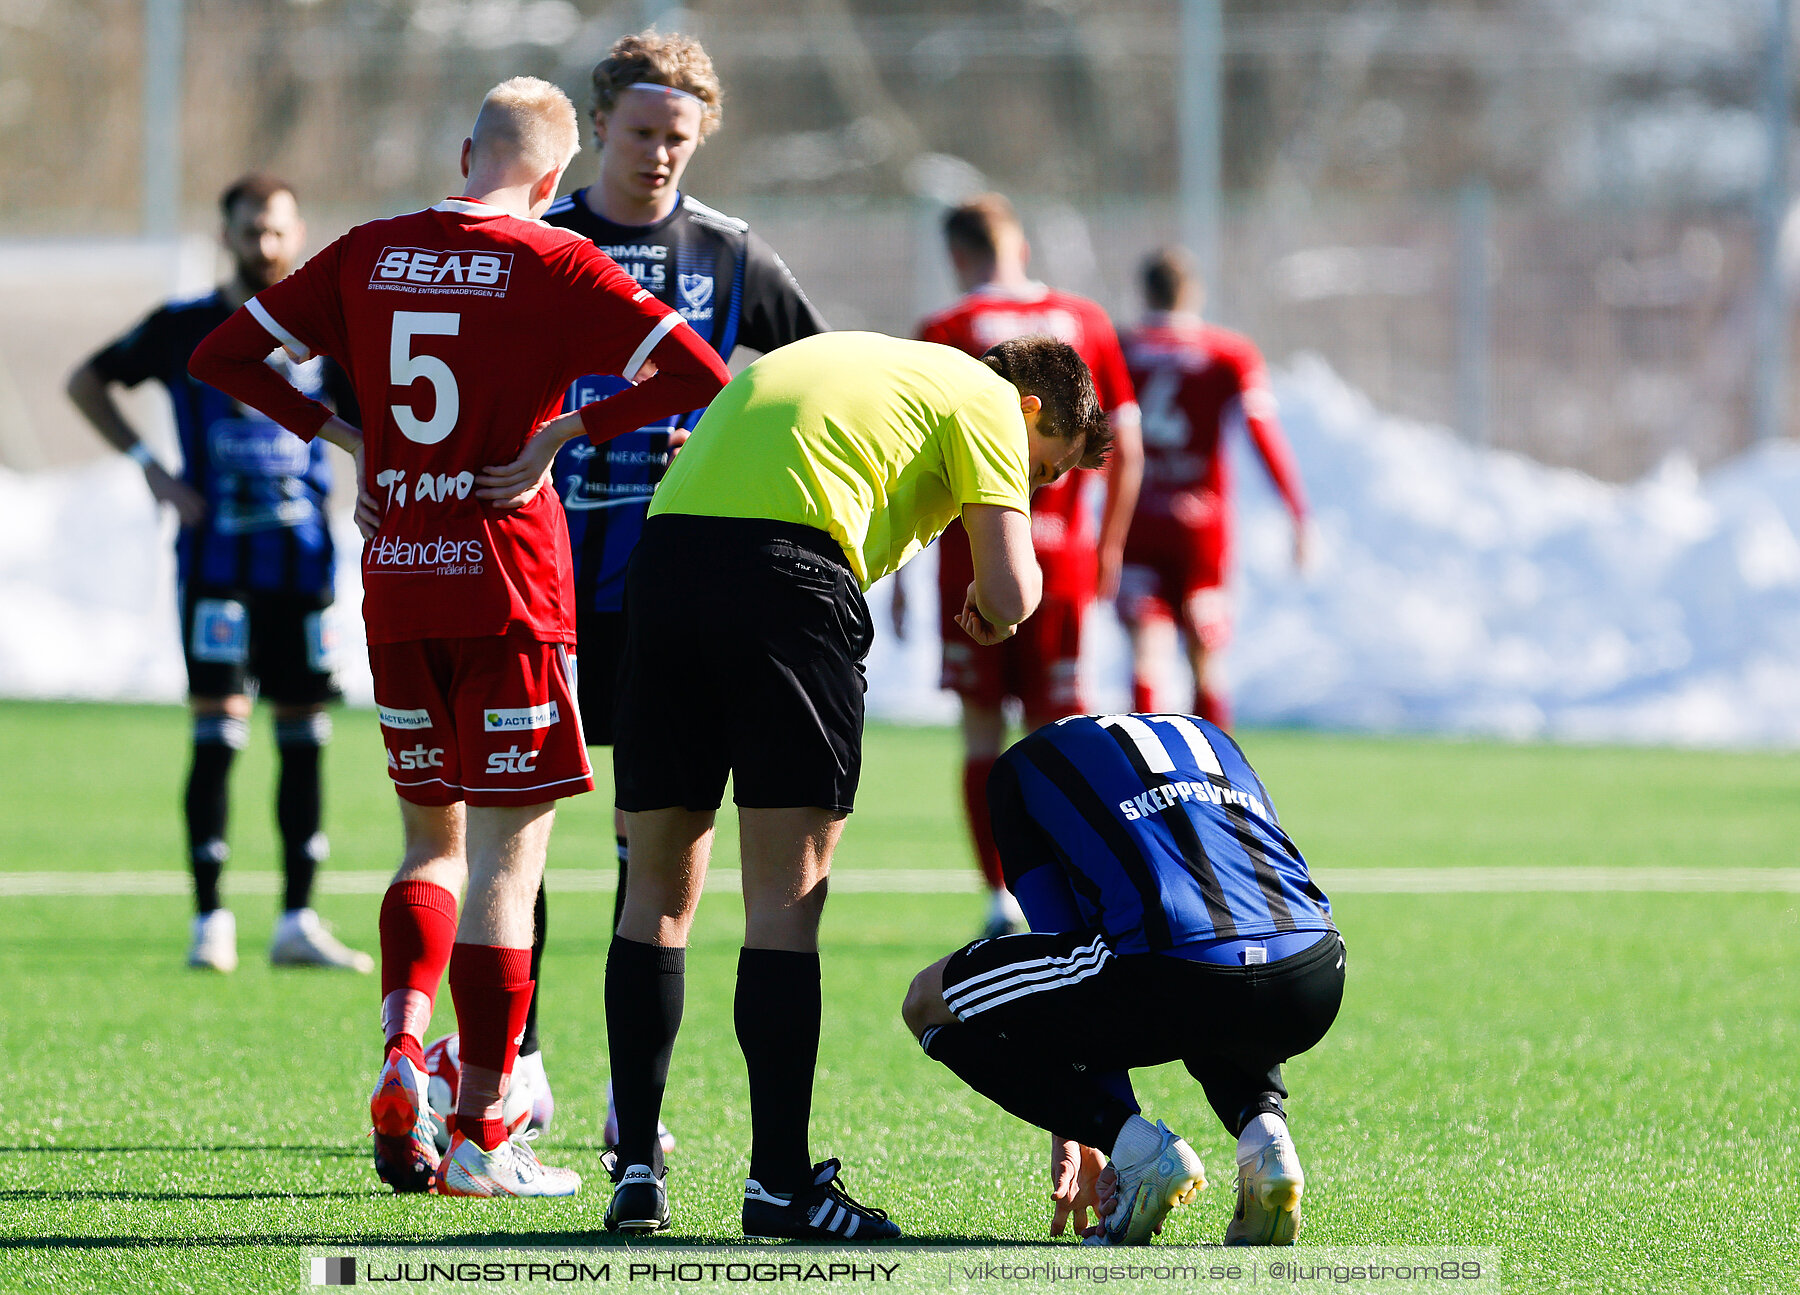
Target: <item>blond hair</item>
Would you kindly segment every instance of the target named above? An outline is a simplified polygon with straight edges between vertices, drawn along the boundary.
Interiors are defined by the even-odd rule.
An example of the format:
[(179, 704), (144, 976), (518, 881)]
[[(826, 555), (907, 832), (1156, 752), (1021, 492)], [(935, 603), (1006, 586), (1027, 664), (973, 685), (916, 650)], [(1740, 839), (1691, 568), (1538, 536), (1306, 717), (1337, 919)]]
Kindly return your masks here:
[(567, 95), (555, 85), (534, 77), (518, 76), (498, 84), (485, 96), (471, 133), (476, 156), (501, 162), (516, 161), (536, 174), (566, 166), (580, 149), (580, 133), (575, 110)]
[(694, 96), (702, 105), (701, 139), (711, 134), (721, 122), (723, 91), (711, 60), (698, 41), (685, 35), (658, 33), (653, 29), (621, 37), (591, 73), (596, 113), (605, 117), (616, 108), (619, 94), (633, 84), (645, 82), (668, 86)]

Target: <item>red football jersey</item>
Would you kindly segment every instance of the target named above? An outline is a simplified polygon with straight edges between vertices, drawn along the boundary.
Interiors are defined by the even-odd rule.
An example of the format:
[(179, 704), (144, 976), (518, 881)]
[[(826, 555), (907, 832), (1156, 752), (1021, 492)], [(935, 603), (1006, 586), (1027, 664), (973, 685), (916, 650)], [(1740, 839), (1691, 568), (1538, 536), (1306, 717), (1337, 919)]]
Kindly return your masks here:
[(384, 510), (379, 533), (363, 547), (364, 609), (370, 643), (494, 635), (520, 626), (545, 643), (574, 641), (572, 566), (566, 522), (555, 490), (542, 490), (521, 510), (499, 512), (473, 495), (475, 473), (514, 460), (536, 427), (559, 414), (568, 384), (587, 373), (633, 375), (679, 317), (643, 290), (588, 239), (467, 199), (449, 199), (428, 210), (357, 226), (248, 304), (249, 313), (294, 355), (329, 354), (349, 371), (363, 418), (366, 486)]
[(1287, 507), (1296, 518), (1304, 517), (1306, 505), (1297, 466), (1276, 418), (1276, 408), (1261, 355), (1250, 339), (1189, 315), (1152, 315), (1125, 339), (1125, 353), (1139, 401), (1145, 464), (1136, 516), (1174, 517), (1191, 527), (1229, 527), (1229, 469), (1220, 445), (1228, 417), (1240, 408), (1250, 435)]
[[(920, 339), (952, 346), (978, 357), (1000, 341), (1032, 334), (1047, 334), (1069, 344), (1080, 354), (1092, 374), (1100, 404), (1109, 414), (1134, 403), (1133, 386), (1117, 335), (1106, 312), (1093, 300), (1033, 283), (1019, 290), (989, 286), (975, 289), (922, 323)], [(1090, 473), (1078, 469), (1032, 495), (1033, 544), (1044, 575), (1046, 595), (1091, 599), (1096, 577), (1097, 537), (1081, 496)], [(959, 544), (940, 544), (940, 584), (957, 589), (957, 605), (973, 576), (966, 543), (957, 527)]]

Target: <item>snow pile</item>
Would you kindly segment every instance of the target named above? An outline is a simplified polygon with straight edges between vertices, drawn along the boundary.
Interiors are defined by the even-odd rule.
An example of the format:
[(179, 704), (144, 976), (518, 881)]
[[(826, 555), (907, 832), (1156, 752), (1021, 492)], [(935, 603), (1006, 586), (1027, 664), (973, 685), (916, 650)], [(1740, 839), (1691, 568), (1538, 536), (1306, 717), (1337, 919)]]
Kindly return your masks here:
[[(1571, 740), (1731, 745), (1800, 745), (1800, 446), (1765, 446), (1704, 476), (1675, 460), (1647, 480), (1622, 487), (1465, 444), (1446, 431), (1384, 417), (1317, 360), (1301, 360), (1276, 382), (1282, 415), (1316, 511), (1308, 570), (1293, 572), (1287, 517), (1239, 437), (1239, 626), (1229, 660), (1240, 721), (1366, 730), (1409, 730)], [(25, 477), (0, 471), (0, 695), (174, 699), (182, 694), (167, 517), (158, 522), (136, 467), (118, 458), (75, 472)], [(879, 636), (869, 664), (871, 715), (946, 720), (955, 708), (936, 688), (935, 579), (930, 551), (905, 572), (914, 632), (902, 643), (890, 631), (888, 586), (870, 594)], [(361, 634), (354, 531), (340, 525), (342, 679), (353, 702), (372, 700)], [(1124, 639), (1107, 611), (1091, 616), (1085, 666), (1090, 703), (1111, 710), (1127, 704)]]
[(1360, 729), (1405, 729), (1573, 740), (1762, 745), (1800, 741), (1800, 446), (1764, 446), (1703, 476), (1677, 460), (1635, 485), (1613, 486), (1516, 456), (1473, 448), (1446, 432), (1382, 417), (1318, 361), (1301, 361), (1280, 385), (1281, 411), (1317, 513), (1313, 563), (1301, 578), (1291, 571), (1289, 527), (1257, 464), (1240, 460), (1240, 630), (1231, 658), (1240, 713), (1246, 721)]
[[(173, 514), (157, 511), (137, 465), (115, 456), (80, 469), (23, 475), (0, 468), (0, 696), (133, 700), (179, 700), (186, 688), (176, 607)], [(342, 684), (353, 703), (373, 704), (360, 609), (359, 539), (348, 517), (333, 518), (339, 553), (338, 603), (334, 608)]]

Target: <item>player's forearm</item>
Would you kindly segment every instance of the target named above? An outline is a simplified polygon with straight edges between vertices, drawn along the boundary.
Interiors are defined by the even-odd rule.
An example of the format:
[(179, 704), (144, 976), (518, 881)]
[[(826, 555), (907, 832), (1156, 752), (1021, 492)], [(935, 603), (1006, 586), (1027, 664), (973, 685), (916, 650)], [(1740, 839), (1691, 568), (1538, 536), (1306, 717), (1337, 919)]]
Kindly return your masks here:
[(363, 434), (359, 429), (334, 414), (321, 425), (316, 433), (318, 437), (354, 455), (362, 449), (364, 441)]
[(976, 609), (989, 624), (1000, 627), (1017, 625), (1029, 617), (1039, 604), (1042, 596), (1042, 575), (1032, 544), (1030, 519), (1026, 514), (1004, 506), (972, 503), (964, 506), (962, 519), (969, 538), (974, 575)]
[(267, 357), (280, 344), (242, 307), (199, 343), (189, 362), (190, 375), (262, 413), (308, 442), (333, 415), (331, 409), (301, 393), (266, 364)]
[(651, 378), (576, 411), (590, 441), (597, 445), (623, 434), (706, 406), (730, 379), (730, 372), (716, 352), (685, 323), (674, 328), (649, 356), (657, 371)]
[(1296, 461), (1285, 437), (1276, 423), (1264, 416), (1246, 416), (1246, 426), (1271, 478), (1297, 526), (1304, 521), (1307, 511), (1307, 502)]
[(142, 439), (125, 419), (111, 395), (106, 382), (91, 364), (87, 363), (76, 369), (69, 379), (66, 388), (70, 400), (107, 443), (121, 452), (129, 453)]
[(1019, 625), (1036, 610), (1042, 599), (1042, 572), (1033, 558), (1028, 565), (1002, 571), (988, 570), (985, 574), (978, 569), (976, 581), (976, 605), (983, 618), (996, 627)]
[(1114, 448), (1106, 466), (1106, 488), (1101, 520), (1099, 543), (1103, 550), (1122, 551), (1141, 489), (1144, 459), (1139, 421), (1135, 405), (1111, 417), (1114, 434)]

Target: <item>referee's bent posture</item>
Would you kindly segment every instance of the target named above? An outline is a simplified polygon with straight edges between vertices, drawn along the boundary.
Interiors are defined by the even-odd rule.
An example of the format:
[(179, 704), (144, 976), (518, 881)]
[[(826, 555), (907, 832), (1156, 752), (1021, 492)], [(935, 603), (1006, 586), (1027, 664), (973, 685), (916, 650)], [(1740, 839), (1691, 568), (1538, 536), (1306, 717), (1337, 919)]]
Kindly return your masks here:
[(837, 1160), (812, 1161), (807, 1135), (822, 1010), (817, 935), (831, 860), (858, 785), (871, 619), (862, 592), (907, 561), (960, 514), (973, 545), (975, 573), (960, 624), (981, 643), (1003, 640), (1036, 608), (1042, 587), (1030, 537), (1029, 492), (1076, 466), (1099, 466), (1111, 444), (1087, 368), (1069, 346), (1046, 337), (1014, 339), (977, 360), (951, 348), (866, 333), (830, 333), (802, 340), (761, 357), (717, 396), (658, 490), (626, 580), (627, 637), (619, 683), (614, 756), (617, 803), (625, 813), (632, 869), (606, 972), (606, 1009), (620, 1133), (608, 1229), (651, 1234), (670, 1223), (656, 1127), (683, 1005), (685, 947), (706, 871), (715, 817), (729, 773), (736, 781), (746, 932), (738, 970), (734, 1023), (748, 1069), (753, 1139), (742, 1221), (746, 1236), (861, 1243), (900, 1235), (883, 1211), (859, 1205), (844, 1191)]

